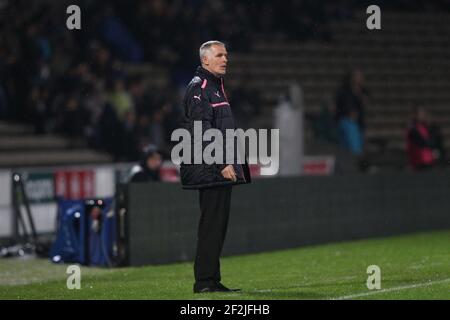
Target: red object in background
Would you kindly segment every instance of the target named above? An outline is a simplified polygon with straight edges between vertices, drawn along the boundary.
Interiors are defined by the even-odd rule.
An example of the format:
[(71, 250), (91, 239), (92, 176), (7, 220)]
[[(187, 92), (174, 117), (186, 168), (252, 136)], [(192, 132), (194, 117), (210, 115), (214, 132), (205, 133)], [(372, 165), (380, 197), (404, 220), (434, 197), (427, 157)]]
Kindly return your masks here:
[(303, 165), (303, 174), (306, 175), (329, 175), (333, 173), (334, 169), (334, 160), (335, 159), (326, 157), (322, 158), (317, 157), (313, 157), (310, 159), (305, 159)]
[(94, 176), (94, 172), (91, 170), (84, 170), (82, 171), (57, 171), (55, 174), (55, 181), (56, 195), (64, 197), (66, 199), (73, 200), (86, 198), (95, 196)]
[(261, 166), (258, 164), (249, 164), (249, 168), (250, 174), (252, 178), (257, 177), (259, 177), (261, 174)]
[(413, 127), (407, 130), (406, 135), (406, 147), (408, 158), (409, 163), (413, 169), (416, 169), (422, 165), (432, 165), (435, 161), (432, 148), (427, 146), (420, 146), (416, 144), (413, 140), (410, 135), (411, 130), (415, 128), (423, 140), (430, 141), (430, 135), (428, 127), (424, 124), (420, 123), (415, 123)]
[(316, 163), (310, 163), (304, 164), (303, 170), (304, 168), (304, 174), (327, 174), (327, 163), (323, 162), (320, 162)]
[(160, 175), (161, 181), (168, 182), (177, 182), (181, 179), (179, 179), (179, 174), (177, 168), (174, 166), (163, 166), (162, 168), (161, 166)]
[[(310, 156), (304, 158), (303, 167), (303, 175), (328, 175), (333, 174), (334, 170), (334, 165), (335, 161), (334, 157), (326, 156)], [(261, 176), (261, 166), (258, 164), (250, 164), (249, 167), (252, 178), (259, 177)], [(264, 176), (267, 177), (276, 177), (277, 175), (271, 176)]]

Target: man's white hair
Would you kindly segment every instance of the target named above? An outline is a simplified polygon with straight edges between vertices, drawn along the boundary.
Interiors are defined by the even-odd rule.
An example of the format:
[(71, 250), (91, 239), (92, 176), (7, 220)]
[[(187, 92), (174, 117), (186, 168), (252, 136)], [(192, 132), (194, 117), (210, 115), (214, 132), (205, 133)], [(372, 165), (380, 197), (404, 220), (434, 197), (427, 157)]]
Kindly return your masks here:
[(200, 61), (202, 61), (202, 59), (207, 53), (211, 48), (214, 45), (220, 45), (225, 47), (225, 44), (219, 41), (215, 40), (211, 40), (204, 43), (200, 46), (199, 53)]

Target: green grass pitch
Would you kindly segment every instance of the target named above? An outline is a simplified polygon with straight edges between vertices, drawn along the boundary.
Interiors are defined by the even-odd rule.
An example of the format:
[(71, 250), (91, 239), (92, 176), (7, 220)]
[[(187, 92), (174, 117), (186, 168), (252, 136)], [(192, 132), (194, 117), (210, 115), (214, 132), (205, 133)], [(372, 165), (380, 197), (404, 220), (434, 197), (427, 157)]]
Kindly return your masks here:
[[(450, 230), (377, 239), (373, 239), (314, 246), (271, 252), (230, 257), (221, 259), (223, 284), (232, 287), (240, 287), (244, 291), (237, 293), (218, 293), (192, 294), (193, 274), (193, 263), (182, 263), (166, 265), (112, 269), (81, 267), (81, 289), (69, 290), (66, 286), (66, 265), (55, 265), (45, 260), (35, 259), (0, 259), (0, 299), (450, 299)], [(368, 275), (367, 270), (368, 265), (378, 265), (381, 269), (381, 290), (369, 290), (366, 285)]]

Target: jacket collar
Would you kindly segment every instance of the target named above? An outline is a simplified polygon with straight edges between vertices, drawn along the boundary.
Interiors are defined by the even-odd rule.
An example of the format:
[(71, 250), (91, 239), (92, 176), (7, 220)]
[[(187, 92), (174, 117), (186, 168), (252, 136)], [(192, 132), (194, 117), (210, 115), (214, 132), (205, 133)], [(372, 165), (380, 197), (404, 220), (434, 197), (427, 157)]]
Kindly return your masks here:
[(197, 69), (197, 75), (202, 78), (206, 78), (207, 80), (217, 84), (220, 86), (223, 80), (223, 77), (217, 77), (213, 74), (201, 66), (200, 65)]

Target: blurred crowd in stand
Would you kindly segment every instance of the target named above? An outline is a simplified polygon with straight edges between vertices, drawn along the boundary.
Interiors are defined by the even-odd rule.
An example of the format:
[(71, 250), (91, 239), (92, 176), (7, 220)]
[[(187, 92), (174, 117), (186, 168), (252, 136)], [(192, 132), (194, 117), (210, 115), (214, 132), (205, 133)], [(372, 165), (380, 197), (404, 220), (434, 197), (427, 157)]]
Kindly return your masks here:
[[(232, 52), (244, 52), (250, 50), (254, 37), (271, 33), (295, 41), (332, 41), (333, 37), (328, 21), (350, 18), (356, 0), (332, 1), (299, 0), (274, 2), (267, 0), (252, 1), (222, 0), (194, 0), (76, 1), (82, 9), (82, 30), (71, 31), (66, 28), (66, 9), (70, 2), (9, 0), (0, 0), (0, 118), (33, 124), (37, 134), (60, 133), (70, 137), (74, 147), (85, 145), (108, 152), (114, 156), (115, 161), (133, 161), (139, 159), (139, 149), (150, 143), (158, 146), (164, 157), (168, 156), (170, 134), (177, 125), (183, 90), (198, 64), (198, 46), (206, 40), (217, 39), (225, 42)], [(349, 74), (336, 95), (336, 102), (328, 106), (323, 116), (324, 131), (331, 141), (339, 142), (358, 156), (364, 153), (364, 111), (370, 96), (365, 86), (362, 71), (356, 70)], [(248, 127), (259, 112), (260, 92), (240, 85), (229, 89), (229, 96), (236, 108), (236, 116)], [(152, 71), (145, 74), (133, 71), (140, 68), (129, 67), (149, 64), (163, 69), (169, 79), (164, 84), (155, 85)], [(424, 1), (399, 1), (396, 5), (414, 7), (423, 8)]]

